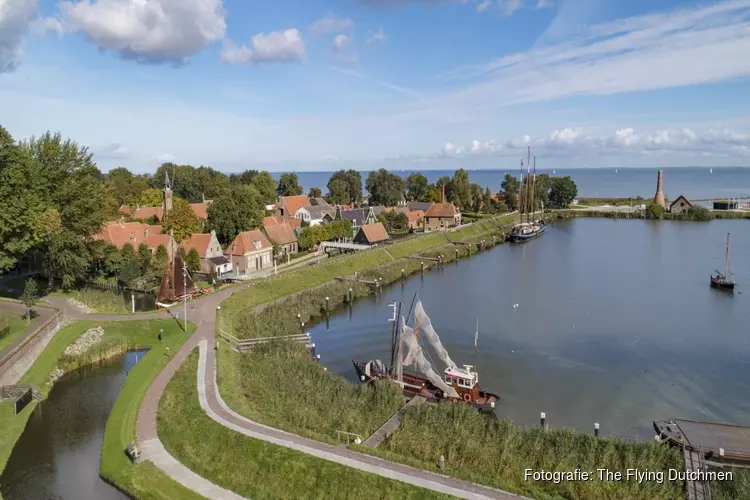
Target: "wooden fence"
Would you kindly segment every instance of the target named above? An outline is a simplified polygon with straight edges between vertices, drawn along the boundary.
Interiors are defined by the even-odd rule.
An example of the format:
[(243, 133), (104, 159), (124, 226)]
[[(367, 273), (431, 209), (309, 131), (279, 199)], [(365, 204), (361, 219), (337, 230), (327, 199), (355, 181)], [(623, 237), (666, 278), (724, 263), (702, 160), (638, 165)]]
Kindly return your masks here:
[(314, 348), (311, 338), (310, 333), (298, 334), (283, 336), (248, 339), (239, 339), (221, 330), (220, 330), (219, 334), (222, 339), (229, 343), (233, 350), (240, 352), (247, 352), (256, 346), (275, 341), (289, 341), (303, 343), (310, 349)]

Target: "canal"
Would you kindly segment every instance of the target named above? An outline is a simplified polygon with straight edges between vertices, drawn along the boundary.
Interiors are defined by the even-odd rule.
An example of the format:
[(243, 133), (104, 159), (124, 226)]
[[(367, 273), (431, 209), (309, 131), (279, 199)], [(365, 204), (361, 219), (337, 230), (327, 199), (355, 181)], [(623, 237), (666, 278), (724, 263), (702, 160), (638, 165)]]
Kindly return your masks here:
[(129, 370), (145, 355), (145, 351), (132, 352), (101, 365), (83, 368), (67, 374), (57, 381), (48, 398), (35, 408), (23, 433), (16, 445), (0, 481), (0, 491), (5, 500), (34, 500), (43, 499), (66, 500), (121, 500), (129, 498), (102, 480), (98, 474), (105, 425)]
[[(601, 219), (580, 219), (551, 226), (540, 239), (518, 246), (507, 244), (387, 288), (382, 295), (368, 297), (320, 322), (310, 330), (318, 352), (329, 369), (357, 382), (351, 360), (390, 359), (390, 301), (404, 301), (407, 308), (416, 292), (453, 359), (460, 364), (474, 363), (474, 332), (479, 321), (479, 384), (502, 397), (496, 413), (524, 425), (538, 425), (540, 412), (546, 412), (550, 424), (591, 432), (596, 421), (604, 434), (647, 439), (653, 437), (652, 420), (674, 417), (750, 424), (750, 291), (750, 263), (745, 249), (750, 248), (750, 226), (746, 220), (719, 220), (706, 223)], [(738, 286), (733, 296), (709, 287), (709, 275), (715, 269), (723, 269), (726, 234), (732, 232), (733, 270)]]

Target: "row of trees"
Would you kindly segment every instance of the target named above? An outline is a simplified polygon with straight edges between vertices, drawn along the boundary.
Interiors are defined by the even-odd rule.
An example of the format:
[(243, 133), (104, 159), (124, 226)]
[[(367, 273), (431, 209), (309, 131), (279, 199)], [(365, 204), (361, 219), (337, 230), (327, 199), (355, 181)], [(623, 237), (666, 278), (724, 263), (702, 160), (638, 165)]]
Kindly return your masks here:
[(311, 248), (323, 241), (329, 241), (339, 239), (352, 238), (352, 225), (348, 220), (338, 219), (328, 224), (322, 225), (310, 226), (303, 228), (298, 238), (298, 244), (301, 249), (306, 250)]
[(577, 195), (577, 187), (574, 181), (568, 176), (564, 177), (550, 176), (546, 172), (535, 176), (533, 183), (533, 194), (530, 185), (526, 184), (531, 181), (525, 177), (523, 187), (520, 180), (510, 174), (505, 174), (501, 185), (500, 198), (509, 211), (519, 209), (519, 202), (523, 202), (523, 197), (518, 195), (524, 192), (529, 205), (526, 206), (530, 208), (532, 194), (536, 211), (541, 207), (548, 208), (566, 208)]

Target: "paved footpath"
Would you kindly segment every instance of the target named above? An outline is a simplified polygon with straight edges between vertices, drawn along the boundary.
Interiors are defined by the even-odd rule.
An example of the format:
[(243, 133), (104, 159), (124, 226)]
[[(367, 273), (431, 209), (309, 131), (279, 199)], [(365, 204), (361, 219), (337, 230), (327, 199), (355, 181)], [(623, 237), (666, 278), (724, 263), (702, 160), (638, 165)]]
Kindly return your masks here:
[[(44, 324), (56, 312), (51, 309), (44, 307), (33, 308), (34, 312), (38, 314), (36, 321), (25, 329), (26, 330), (4, 349), (0, 350), (0, 367), (9, 355), (15, 351), (18, 346), (25, 342), (27, 338), (35, 332), (39, 326)], [(20, 317), (26, 313), (27, 309), (23, 304), (5, 301), (0, 301), (0, 312), (7, 312), (16, 314)]]
[(157, 413), (159, 401), (170, 379), (196, 346), (200, 348), (200, 358), (198, 372), (198, 389), (201, 407), (215, 421), (226, 427), (250, 437), (293, 449), (320, 458), (392, 479), (466, 499), (515, 499), (524, 498), (506, 492), (391, 462), (352, 451), (342, 447), (335, 447), (253, 422), (230, 409), (221, 398), (216, 381), (215, 328), (217, 307), (227, 297), (250, 284), (229, 289), (198, 299), (189, 318), (197, 324), (196, 332), (181, 348), (149, 387), (139, 409), (136, 432), (138, 441), (144, 446), (143, 458), (150, 461), (170, 477), (188, 488), (213, 499), (234, 499), (241, 498), (232, 492), (222, 488), (197, 475), (181, 464), (167, 452), (157, 435)]

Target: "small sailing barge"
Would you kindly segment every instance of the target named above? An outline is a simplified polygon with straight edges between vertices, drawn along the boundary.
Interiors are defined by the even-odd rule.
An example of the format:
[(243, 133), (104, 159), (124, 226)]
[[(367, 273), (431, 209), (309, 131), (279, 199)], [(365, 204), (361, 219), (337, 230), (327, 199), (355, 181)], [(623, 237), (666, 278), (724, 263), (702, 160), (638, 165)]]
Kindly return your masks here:
[(731, 278), (732, 275), (730, 267), (730, 254), (729, 250), (730, 244), (730, 235), (728, 232), (727, 238), (725, 264), (725, 268), (724, 272), (716, 270), (711, 276), (710, 281), (711, 286), (715, 288), (727, 291), (733, 291), (735, 287), (735, 283)]
[[(536, 160), (534, 155), (533, 177), (531, 170), (531, 154), (529, 145), (528, 153), (527, 170), (525, 177), (523, 169), (524, 165), (521, 159), (521, 181), (519, 197), (519, 211), (520, 219), (518, 223), (513, 226), (510, 235), (510, 241), (514, 243), (521, 243), (535, 238), (539, 236), (545, 231), (546, 227), (543, 220), (536, 218), (537, 206), (535, 195), (536, 167)], [(539, 205), (540, 210), (544, 210), (541, 201)]]
[[(365, 383), (375, 380), (389, 380), (400, 386), (406, 396), (421, 396), (432, 402), (459, 402), (471, 405), (480, 411), (492, 412), (499, 398), (496, 394), (484, 391), (479, 388), (479, 378), (476, 368), (476, 355), (478, 332), (475, 336), (475, 364), (459, 367), (455, 364), (442, 344), (423, 308), (422, 303), (415, 298), (414, 317), (413, 327), (409, 327), (401, 312), (402, 304), (391, 304), (394, 310), (391, 350), (391, 365), (387, 366), (380, 360), (366, 362), (352, 360), (361, 383)], [(421, 344), (420, 333), (447, 367), (442, 378), (427, 358)]]
[(203, 294), (204, 290), (197, 289), (191, 276), (177, 250), (175, 250), (173, 260), (165, 267), (156, 301), (156, 305), (158, 309), (165, 309), (189, 299), (194, 298)]

